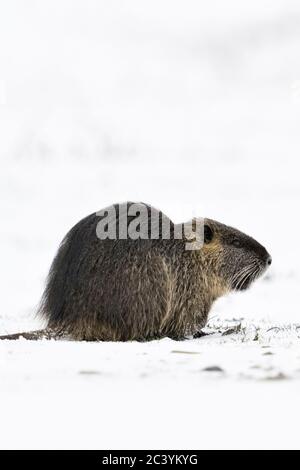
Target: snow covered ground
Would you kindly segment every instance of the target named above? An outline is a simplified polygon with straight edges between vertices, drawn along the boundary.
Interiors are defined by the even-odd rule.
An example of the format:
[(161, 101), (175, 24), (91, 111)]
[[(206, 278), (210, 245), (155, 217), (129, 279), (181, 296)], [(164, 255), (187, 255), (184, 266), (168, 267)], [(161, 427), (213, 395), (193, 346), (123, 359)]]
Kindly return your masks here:
[(211, 313), (207, 337), (183, 342), (168, 340), (129, 344), (17, 341), (0, 343), (0, 448), (300, 448), (298, 433), (300, 380), (299, 242), (300, 68), (300, 4), (291, 0), (243, 2), (158, 1), (28, 0), (11, 0), (0, 5), (0, 208), (1, 212), (0, 255), (0, 334), (38, 328), (42, 325), (34, 315), (52, 258), (64, 234), (78, 219), (111, 203), (128, 199), (146, 201), (160, 208), (178, 222), (195, 215), (206, 216), (235, 226), (263, 242), (274, 259), (269, 273), (247, 292), (218, 300)]

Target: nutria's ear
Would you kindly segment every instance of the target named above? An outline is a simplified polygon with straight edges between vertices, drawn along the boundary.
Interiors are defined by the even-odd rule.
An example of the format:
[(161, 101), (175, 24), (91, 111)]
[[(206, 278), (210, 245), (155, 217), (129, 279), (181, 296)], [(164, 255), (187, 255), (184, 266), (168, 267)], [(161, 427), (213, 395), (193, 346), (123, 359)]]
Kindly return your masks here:
[(205, 224), (204, 227), (204, 242), (205, 244), (209, 244), (212, 240), (214, 235), (213, 229), (207, 224)]

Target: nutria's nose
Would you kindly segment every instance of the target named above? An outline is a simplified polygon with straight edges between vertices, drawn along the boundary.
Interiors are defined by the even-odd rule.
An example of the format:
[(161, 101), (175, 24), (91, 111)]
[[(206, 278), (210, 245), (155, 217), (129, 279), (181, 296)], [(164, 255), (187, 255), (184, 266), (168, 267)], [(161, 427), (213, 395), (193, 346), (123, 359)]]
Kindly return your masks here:
[(272, 263), (272, 258), (269, 254), (266, 261), (267, 266), (270, 266)]

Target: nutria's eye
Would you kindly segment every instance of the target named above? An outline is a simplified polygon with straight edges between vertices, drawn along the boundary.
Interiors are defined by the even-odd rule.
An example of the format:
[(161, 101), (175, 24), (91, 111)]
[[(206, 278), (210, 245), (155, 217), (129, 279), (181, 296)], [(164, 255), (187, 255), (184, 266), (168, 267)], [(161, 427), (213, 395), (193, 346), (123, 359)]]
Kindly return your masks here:
[(213, 237), (213, 232), (211, 228), (207, 225), (204, 225), (204, 243), (208, 244), (209, 243), (212, 241)]
[(232, 241), (232, 245), (238, 248), (242, 247), (241, 246), (241, 243), (239, 239), (238, 238), (234, 238)]

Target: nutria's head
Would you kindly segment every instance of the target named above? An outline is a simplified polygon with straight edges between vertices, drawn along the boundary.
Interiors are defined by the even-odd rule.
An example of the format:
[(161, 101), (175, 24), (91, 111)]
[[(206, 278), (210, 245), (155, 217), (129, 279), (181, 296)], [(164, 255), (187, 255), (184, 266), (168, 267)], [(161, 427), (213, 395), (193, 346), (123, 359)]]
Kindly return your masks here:
[(204, 241), (203, 252), (207, 254), (207, 258), (211, 260), (209, 265), (214, 267), (214, 272), (220, 283), (220, 291), (241, 290), (245, 290), (270, 266), (272, 261), (271, 257), (264, 247), (252, 238), (234, 228), (219, 223), (209, 219), (204, 219)]

